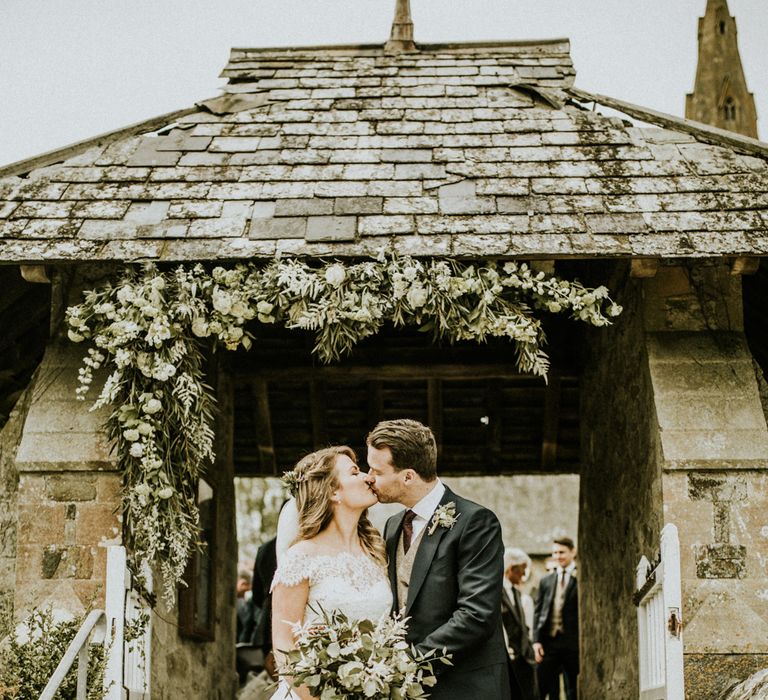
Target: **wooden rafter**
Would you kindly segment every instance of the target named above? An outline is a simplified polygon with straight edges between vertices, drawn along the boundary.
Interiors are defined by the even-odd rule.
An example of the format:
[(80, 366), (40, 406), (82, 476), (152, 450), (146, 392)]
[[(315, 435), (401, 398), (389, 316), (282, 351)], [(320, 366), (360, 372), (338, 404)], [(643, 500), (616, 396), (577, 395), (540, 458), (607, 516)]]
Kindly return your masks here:
[(557, 462), (557, 454), (558, 432), (560, 417), (561, 378), (553, 372), (550, 376), (545, 396), (541, 459), (542, 470), (552, 470)]
[(320, 379), (313, 379), (310, 384), (310, 398), (313, 444), (315, 449), (319, 449), (327, 445), (328, 439), (328, 434), (326, 422), (326, 407), (327, 407), (325, 382)]
[(489, 453), (489, 460), (491, 464), (496, 464), (502, 460), (502, 442), (503, 432), (502, 427), (503, 397), (501, 389), (501, 383), (492, 379), (488, 379), (486, 385), (486, 406), (488, 422), (487, 429), (487, 446)]
[(273, 439), (267, 382), (263, 379), (254, 379), (252, 384), (254, 419), (256, 434), (258, 441), (258, 452), (261, 470), (261, 474), (277, 474), (277, 467)]
[(383, 405), (382, 382), (378, 380), (368, 382), (369, 402), (368, 400), (367, 424), (373, 426), (381, 420), (383, 416)]
[(443, 405), (442, 380), (438, 378), (427, 379), (428, 422), (435, 436), (438, 454), (442, 454), (443, 430)]

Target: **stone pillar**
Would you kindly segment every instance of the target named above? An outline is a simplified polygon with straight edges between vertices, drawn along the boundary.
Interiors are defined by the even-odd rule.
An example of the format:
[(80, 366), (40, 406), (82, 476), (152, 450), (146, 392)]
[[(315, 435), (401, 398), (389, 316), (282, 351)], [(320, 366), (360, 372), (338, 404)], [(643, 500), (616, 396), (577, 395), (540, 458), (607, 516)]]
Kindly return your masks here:
[(580, 386), (581, 406), (581, 472), (578, 564), (581, 667), (578, 693), (585, 698), (637, 698), (639, 685), (637, 664), (638, 640), (636, 609), (632, 600), (636, 566), (641, 554), (658, 546), (662, 516), (660, 451), (643, 325), (642, 282), (629, 277), (628, 264), (615, 265), (613, 280), (602, 278), (624, 310), (612, 327), (590, 330), (586, 334), (584, 368)]
[(18, 476), (15, 461), (18, 447), (32, 394), (31, 390), (28, 386), (14, 407), (6, 423), (0, 431), (0, 640), (10, 631), (13, 625), (16, 553)]
[(725, 267), (661, 267), (656, 277), (645, 281), (645, 307), (646, 345), (661, 447), (664, 521), (678, 525), (681, 545), (686, 696), (695, 700), (719, 697), (722, 689), (768, 665), (768, 598), (765, 582), (768, 571), (768, 519), (765, 514), (768, 491), (768, 434), (751, 355), (743, 333), (740, 282)]
[(82, 357), (83, 347), (53, 343), (47, 350), (32, 386), (32, 396), (16, 457), (16, 467), (19, 477), (18, 493), (15, 606), (18, 619), (37, 607), (48, 604), (77, 614), (89, 605), (102, 608), (106, 570), (106, 545), (121, 543), (120, 504), (120, 478), (101, 427), (106, 412), (89, 412), (90, 403), (76, 400), (77, 372)]

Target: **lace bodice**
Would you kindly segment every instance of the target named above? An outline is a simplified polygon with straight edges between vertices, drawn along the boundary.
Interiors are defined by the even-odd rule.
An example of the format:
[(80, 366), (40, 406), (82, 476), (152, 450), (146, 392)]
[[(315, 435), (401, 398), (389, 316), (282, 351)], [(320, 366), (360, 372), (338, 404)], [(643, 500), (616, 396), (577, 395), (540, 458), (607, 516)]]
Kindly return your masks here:
[(351, 620), (369, 619), (375, 621), (390, 611), (393, 599), (386, 568), (377, 564), (367, 555), (343, 552), (335, 554), (309, 554), (299, 551), (295, 545), (287, 551), (273, 578), (272, 589), (277, 585), (295, 586), (305, 579), (309, 581), (309, 595), (303, 622), (318, 616), (320, 606), (326, 611), (340, 610)]

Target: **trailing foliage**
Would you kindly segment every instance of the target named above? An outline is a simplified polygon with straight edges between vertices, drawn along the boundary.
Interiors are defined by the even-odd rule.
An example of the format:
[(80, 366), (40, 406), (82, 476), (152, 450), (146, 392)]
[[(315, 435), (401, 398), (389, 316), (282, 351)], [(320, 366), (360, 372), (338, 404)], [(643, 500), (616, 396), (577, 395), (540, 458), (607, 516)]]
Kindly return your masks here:
[(542, 348), (545, 339), (538, 313), (562, 313), (595, 326), (603, 326), (621, 312), (604, 287), (593, 289), (539, 272), (517, 262), (468, 264), (452, 260), (420, 260), (398, 257), (353, 263), (336, 261), (314, 265), (298, 259), (276, 260), (265, 266), (249, 263), (210, 270), (199, 264), (163, 272), (152, 265), (128, 268), (118, 281), (86, 293), (84, 302), (68, 309), (69, 336), (74, 342), (88, 341), (90, 345), (80, 372), (78, 394), (83, 399), (93, 380), (93, 371), (106, 366), (111, 371), (93, 407), (113, 407), (106, 425), (124, 475), (123, 507), (126, 542), (132, 552), (132, 570), (138, 574), (146, 563), (161, 569), (165, 600), (170, 604), (197, 538), (198, 516), (194, 493), (200, 473), (213, 458), (212, 392), (204, 382), (202, 344), (206, 338), (231, 350), (250, 348), (254, 339), (247, 326), (254, 321), (314, 332), (314, 353), (326, 363), (348, 354), (358, 342), (377, 333), (386, 322), (398, 327), (414, 326), (448, 342), (504, 337), (512, 341), (519, 370), (546, 377), (549, 362)]
[[(0, 700), (37, 700), (51, 677), (84, 620), (86, 615), (78, 616), (70, 620), (57, 621), (50, 608), (34, 611), (23, 625), (24, 637), (20, 639), (15, 635), (10, 635), (6, 645), (0, 653)], [(105, 648), (99, 644), (90, 648), (88, 672), (88, 700), (98, 700), (103, 697), (103, 681), (106, 662)], [(68, 673), (55, 696), (55, 700), (76, 700), (77, 665)]]

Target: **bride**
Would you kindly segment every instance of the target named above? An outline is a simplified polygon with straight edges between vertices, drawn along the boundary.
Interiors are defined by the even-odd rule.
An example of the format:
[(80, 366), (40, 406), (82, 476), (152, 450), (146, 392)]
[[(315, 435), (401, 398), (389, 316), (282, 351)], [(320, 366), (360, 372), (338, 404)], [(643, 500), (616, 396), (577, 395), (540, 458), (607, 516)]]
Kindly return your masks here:
[[(340, 610), (351, 620), (376, 620), (390, 612), (393, 600), (387, 572), (385, 542), (367, 518), (367, 509), (378, 501), (356, 463), (355, 454), (348, 446), (337, 446), (319, 450), (303, 458), (294, 468), (299, 537), (281, 558), (272, 585), (273, 646), (279, 667), (285, 661), (279, 650), (286, 651), (295, 646), (291, 623), (303, 623), (313, 618), (321, 606), (325, 611)], [(284, 677), (272, 700), (309, 700), (313, 697), (305, 686), (292, 690), (290, 680)]]

